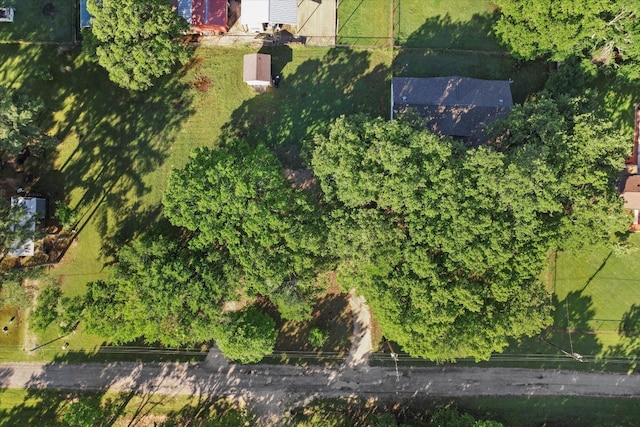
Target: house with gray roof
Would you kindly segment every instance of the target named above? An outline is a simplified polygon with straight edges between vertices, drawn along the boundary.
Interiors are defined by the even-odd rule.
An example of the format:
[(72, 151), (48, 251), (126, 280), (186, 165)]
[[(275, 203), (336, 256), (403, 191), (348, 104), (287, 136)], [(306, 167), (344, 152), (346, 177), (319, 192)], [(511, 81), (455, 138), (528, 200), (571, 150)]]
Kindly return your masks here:
[(484, 126), (500, 118), (506, 117), (513, 105), (509, 81), (486, 80), (455, 76), (452, 77), (415, 78), (407, 77), (397, 77), (392, 79), (391, 90), (391, 119), (395, 118), (398, 114), (412, 108), (425, 118), (431, 131), (437, 134), (461, 137), (466, 139), (473, 143), (484, 142), (486, 138), (483, 130)]

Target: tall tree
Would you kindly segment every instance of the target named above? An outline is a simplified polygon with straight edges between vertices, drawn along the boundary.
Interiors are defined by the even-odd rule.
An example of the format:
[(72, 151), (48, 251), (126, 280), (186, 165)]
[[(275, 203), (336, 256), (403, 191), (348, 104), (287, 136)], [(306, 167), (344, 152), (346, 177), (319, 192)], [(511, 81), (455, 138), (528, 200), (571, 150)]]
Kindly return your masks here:
[(85, 33), (84, 46), (89, 55), (96, 55), (99, 64), (109, 72), (110, 79), (121, 87), (136, 91), (146, 90), (152, 86), (154, 79), (170, 73), (176, 65), (185, 64), (190, 56), (190, 48), (181, 42), (180, 35), (187, 30), (187, 23), (171, 8), (169, 0), (87, 0), (87, 7), (92, 16), (92, 28)]
[(305, 317), (310, 308), (316, 270), (323, 250), (324, 233), (317, 213), (305, 194), (293, 188), (283, 175), (279, 161), (263, 145), (253, 149), (241, 144), (236, 150), (221, 149), (217, 150), (201, 149), (196, 151), (184, 169), (172, 171), (164, 198), (165, 214), (174, 225), (183, 227), (192, 233), (189, 244), (192, 249), (202, 251), (222, 250), (238, 268), (239, 276), (227, 280), (243, 284), (250, 295), (261, 294), (271, 297), (285, 317), (299, 320)]
[(225, 356), (241, 363), (257, 363), (266, 356), (273, 353), (277, 335), (275, 328), (275, 321), (268, 314), (261, 312), (255, 305), (241, 311), (230, 314), (218, 325), (216, 333), (216, 343)]
[(56, 145), (57, 141), (56, 139), (46, 134), (37, 124), (38, 119), (44, 110), (44, 106), (43, 102), (31, 99), (24, 95), (18, 94), (0, 85), (0, 149), (5, 151), (12, 156), (16, 155), (25, 147), (48, 149)]
[(508, 338), (535, 334), (550, 321), (547, 295), (538, 277), (544, 263), (549, 236), (543, 229), (544, 214), (561, 210), (552, 193), (539, 188), (553, 179), (542, 164), (538, 171), (527, 171), (508, 163), (505, 155), (486, 148), (466, 152), (455, 143), (400, 122), (358, 116), (339, 119), (331, 128), (329, 135), (316, 137), (312, 165), (327, 199), (335, 208), (328, 222), (330, 249), (341, 257), (337, 277), (344, 287), (354, 286), (368, 299), (385, 335), (400, 344), (413, 355), (442, 361), (470, 356), (482, 359), (506, 346)]
[(640, 31), (638, 2), (634, 0), (495, 0), (501, 11), (501, 16), (495, 26), (496, 33), (515, 55), (524, 59), (533, 59), (543, 56), (547, 56), (554, 60), (561, 61), (573, 55), (586, 51), (596, 60), (607, 63), (612, 62), (617, 55), (638, 60)]
[(599, 117), (594, 113), (580, 113), (579, 101), (555, 100), (543, 97), (513, 108), (507, 119), (496, 123), (496, 127), (502, 131), (507, 130), (507, 135), (500, 139), (499, 148), (506, 153), (511, 162), (520, 164), (527, 169), (536, 164), (545, 164), (550, 174), (555, 180), (544, 187), (555, 194), (554, 198), (561, 206), (561, 211), (545, 218), (545, 227), (555, 234), (553, 249), (576, 250), (591, 244), (611, 244), (627, 231), (630, 220), (629, 214), (622, 209), (622, 202), (615, 185), (624, 166), (624, 160), (630, 153), (632, 137), (628, 130), (618, 129), (608, 121)]
[(142, 336), (149, 343), (159, 342), (168, 346), (178, 346), (203, 342), (213, 339), (215, 327), (222, 315), (222, 304), (232, 295), (238, 284), (226, 281), (224, 272), (226, 261), (218, 251), (207, 253), (188, 250), (180, 245), (179, 240), (154, 233), (133, 242), (121, 250), (118, 256), (118, 263), (112, 277), (106, 280), (89, 283), (85, 302), (84, 317), (88, 329), (117, 343), (130, 342)]

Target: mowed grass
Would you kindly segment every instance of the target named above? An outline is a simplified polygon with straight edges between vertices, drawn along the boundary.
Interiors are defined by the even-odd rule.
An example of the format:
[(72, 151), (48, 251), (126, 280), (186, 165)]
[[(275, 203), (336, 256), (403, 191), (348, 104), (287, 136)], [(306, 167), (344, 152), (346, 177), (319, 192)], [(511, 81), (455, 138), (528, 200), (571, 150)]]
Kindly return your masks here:
[(337, 44), (372, 46), (390, 46), (393, 44), (392, 23), (392, 9), (391, 1), (385, 0), (341, 0), (338, 4), (338, 29)]
[[(5, 7), (15, 7), (14, 23), (0, 22), (0, 42), (12, 42), (21, 41), (34, 42), (57, 42), (70, 43), (75, 41), (76, 31), (77, 10), (76, 8), (77, 0), (60, 0), (56, 1), (46, 0), (4, 0), (0, 6)], [(53, 5), (53, 10), (49, 7), (44, 7), (48, 5)]]
[(395, 56), (393, 67), (393, 75), (399, 77), (419, 77), (462, 76), (483, 79), (506, 80), (510, 79), (513, 81), (511, 89), (514, 102), (521, 103), (525, 101), (527, 97), (543, 88), (548, 76), (548, 69), (546, 64), (540, 61), (521, 63), (506, 55), (497, 55), (480, 52), (455, 53), (426, 50), (400, 49)]
[(637, 251), (640, 250), (640, 236), (632, 235), (630, 241), (636, 251), (623, 255), (617, 254), (609, 249), (593, 249), (577, 256), (564, 253), (558, 255), (556, 265), (550, 279), (557, 300), (555, 328), (570, 331), (575, 351), (583, 354), (613, 357), (636, 357), (638, 348), (634, 345), (638, 337), (625, 337), (618, 332), (622, 329), (623, 319), (634, 317), (633, 321), (638, 321), (636, 307), (640, 307), (640, 277), (637, 273), (640, 264)]
[(75, 422), (81, 422), (85, 425), (114, 425), (118, 426), (137, 425), (157, 425), (170, 421), (169, 425), (191, 425), (205, 420), (215, 425), (221, 425), (232, 427), (248, 425), (251, 419), (244, 407), (220, 397), (209, 398), (201, 396), (192, 397), (186, 396), (168, 396), (152, 394), (116, 393), (102, 393), (92, 392), (82, 393), (51, 390), (10, 390), (0, 390), (0, 427), (43, 425), (61, 425), (66, 413), (72, 409), (72, 405), (80, 405), (82, 416), (75, 418)]
[(409, 47), (436, 49), (487, 50), (502, 50), (493, 33), (491, 27), (497, 18), (495, 5), (489, 0), (434, 0), (430, 1), (416, 0), (395, 0), (394, 21), (394, 36), (397, 44)]
[[(300, 146), (339, 115), (366, 112), (376, 115), (388, 115), (390, 52), (300, 47), (281, 47), (264, 50), (272, 55), (273, 69), (283, 77), (280, 87), (259, 95), (242, 82), (243, 55), (252, 51), (249, 47), (197, 49), (193, 62), (172, 76), (160, 81), (154, 89), (143, 94), (131, 95), (112, 84), (103, 70), (77, 50), (66, 47), (55, 48), (30, 45), (0, 45), (0, 76), (5, 84), (44, 101), (49, 114), (42, 118), (43, 127), (62, 141), (56, 153), (47, 153), (45, 170), (33, 189), (47, 193), (52, 200), (61, 200), (79, 212), (77, 240), (70, 245), (60, 264), (49, 269), (48, 273), (69, 296), (83, 294), (88, 282), (106, 277), (106, 267), (112, 263), (117, 250), (161, 219), (161, 202), (171, 168), (185, 165), (193, 148), (204, 146), (215, 147), (237, 137), (253, 144), (263, 143), (274, 149), (288, 166), (300, 164)], [(81, 325), (77, 334), (53, 342), (60, 335), (54, 325), (41, 335), (27, 334), (23, 344), (30, 348), (37, 344), (52, 343), (37, 351), (27, 353), (28, 360), (89, 356), (108, 341), (108, 337), (94, 337), (84, 333)], [(2, 360), (24, 360), (25, 352), (18, 348), (5, 349), (0, 354)], [(45, 67), (53, 75), (53, 81), (43, 80), (35, 70)], [(60, 347), (68, 341), (72, 357)]]
[(592, 426), (596, 427), (617, 426), (635, 426), (640, 415), (640, 399), (625, 399), (578, 397), (503, 397), (498, 398), (486, 397), (458, 398), (452, 401), (461, 411), (473, 414), (478, 418), (495, 420), (511, 427), (562, 426)]

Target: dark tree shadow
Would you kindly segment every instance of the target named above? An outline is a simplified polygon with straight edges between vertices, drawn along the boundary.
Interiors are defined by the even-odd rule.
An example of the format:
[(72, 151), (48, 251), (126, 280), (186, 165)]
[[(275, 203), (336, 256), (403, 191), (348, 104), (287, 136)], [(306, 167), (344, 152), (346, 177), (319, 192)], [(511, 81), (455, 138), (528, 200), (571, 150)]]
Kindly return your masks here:
[[(279, 88), (273, 88), (265, 93), (244, 102), (233, 114), (228, 123), (223, 126), (221, 141), (226, 142), (241, 139), (253, 144), (262, 143), (273, 149), (279, 148), (278, 152), (286, 167), (291, 167), (290, 163), (299, 161), (298, 153), (303, 143), (310, 140), (315, 132), (326, 128), (331, 121), (343, 114), (351, 114), (361, 112), (386, 116), (388, 112), (389, 97), (388, 68), (381, 64), (371, 69), (370, 52), (336, 48), (329, 50), (323, 58), (310, 59), (300, 64), (292, 74), (282, 73), (282, 79)], [(264, 53), (270, 53), (276, 69), (289, 60), (290, 48), (272, 47), (260, 49)]]
[(619, 343), (614, 346), (609, 347), (605, 355), (606, 357), (615, 358), (620, 358), (629, 359), (633, 367), (635, 367), (640, 351), (640, 306), (634, 303), (627, 312), (623, 316), (618, 328), (618, 333), (620, 337)]
[(59, 140), (72, 145), (73, 150), (60, 147), (66, 158), (57, 160), (57, 152), (45, 153), (43, 161), (47, 164), (35, 189), (46, 194), (53, 201), (70, 202), (69, 194), (73, 190), (76, 202), (69, 206), (79, 212), (78, 222), (72, 226), (80, 234), (90, 221), (94, 221), (103, 239), (102, 257), (111, 257), (115, 249), (130, 240), (135, 234), (157, 220), (160, 210), (160, 204), (152, 206), (141, 200), (153, 191), (153, 183), (146, 180), (147, 175), (161, 166), (168, 157), (170, 148), (181, 123), (193, 113), (192, 102), (194, 92), (184, 78), (187, 67), (178, 70), (172, 75), (159, 80), (151, 90), (136, 94), (129, 93), (110, 82), (105, 71), (75, 50), (57, 54), (51, 59), (54, 65), (53, 81), (43, 88), (35, 76), (29, 77), (23, 86), (31, 96), (42, 98), (49, 112), (65, 110), (63, 118), (51, 115), (43, 121), (42, 127), (52, 129)]
[[(469, 21), (454, 21), (449, 14), (436, 16), (428, 18), (418, 30), (408, 35), (401, 25), (402, 17), (400, 17), (400, 25), (396, 25), (396, 42), (408, 48), (457, 50), (473, 50), (504, 51), (493, 31), (493, 26), (499, 17), (500, 13), (496, 11), (492, 13), (474, 14)], [(399, 13), (402, 14), (402, 8)]]
[(511, 89), (514, 102), (521, 103), (531, 95), (543, 89), (548, 75), (548, 65), (542, 61), (521, 62), (515, 59), (505, 51), (501, 50), (491, 34), (491, 26), (496, 16), (487, 14), (485, 15), (476, 15), (469, 21), (464, 22), (452, 21), (449, 16), (429, 18), (415, 33), (408, 36), (406, 45), (398, 50), (393, 62), (393, 75), (397, 77), (434, 77), (457, 76), (491, 80), (512, 80)]

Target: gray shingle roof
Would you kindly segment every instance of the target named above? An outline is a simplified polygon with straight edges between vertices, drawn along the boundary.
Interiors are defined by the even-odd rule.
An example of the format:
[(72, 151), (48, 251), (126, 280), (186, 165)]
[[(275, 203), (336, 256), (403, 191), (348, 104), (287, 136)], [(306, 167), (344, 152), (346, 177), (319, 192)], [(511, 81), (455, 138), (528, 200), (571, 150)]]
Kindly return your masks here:
[(460, 77), (415, 78), (393, 78), (392, 84), (393, 102), (393, 115), (410, 108), (415, 108), (427, 121), (428, 125), (435, 134), (468, 137), (480, 141), (485, 139), (482, 130), (485, 125), (507, 115), (513, 104), (509, 82), (505, 81), (485, 80)]

